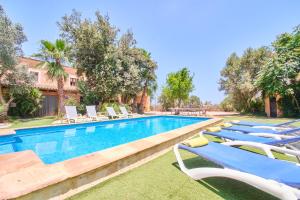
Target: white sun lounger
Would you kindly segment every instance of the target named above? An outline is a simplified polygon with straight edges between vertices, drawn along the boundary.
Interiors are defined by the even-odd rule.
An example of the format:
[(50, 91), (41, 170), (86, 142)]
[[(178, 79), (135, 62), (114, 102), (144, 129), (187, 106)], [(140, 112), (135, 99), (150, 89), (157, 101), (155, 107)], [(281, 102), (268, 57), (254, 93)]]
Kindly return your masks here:
[(76, 108), (76, 106), (65, 106), (66, 116), (67, 119), (69, 124), (72, 122), (70, 121), (74, 121), (76, 124), (78, 121), (78, 114)]
[(119, 107), (122, 114), (123, 115), (129, 117), (137, 117), (142, 116), (138, 114), (134, 114), (128, 113), (128, 112), (125, 106), (121, 106)]
[(116, 113), (113, 107), (106, 107), (107, 112), (109, 117), (113, 119), (116, 118), (125, 118), (128, 116), (120, 115), (116, 114)]
[(102, 120), (106, 120), (109, 118), (104, 116), (100, 117), (98, 116), (96, 110), (96, 106), (94, 105), (90, 105), (92, 106), (86, 106), (87, 116), (92, 120), (100, 121)]
[[(183, 172), (195, 180), (199, 180), (211, 177), (221, 177), (228, 178), (243, 182), (257, 188), (283, 200), (296, 200), (300, 198), (300, 166), (295, 163), (274, 159), (274, 155), (272, 154), (271, 150), (296, 156), (300, 156), (300, 152), (279, 147), (252, 142), (238, 141), (223, 143), (222, 144), (211, 142), (204, 146), (194, 148), (179, 144), (175, 145), (174, 152), (180, 168)], [(224, 168), (212, 167), (204, 167), (189, 169), (185, 166), (178, 149), (185, 150), (195, 154), (218, 165)], [(237, 148), (231, 146), (240, 146), (242, 145), (249, 146), (258, 148), (264, 151), (267, 156), (261, 155)]]

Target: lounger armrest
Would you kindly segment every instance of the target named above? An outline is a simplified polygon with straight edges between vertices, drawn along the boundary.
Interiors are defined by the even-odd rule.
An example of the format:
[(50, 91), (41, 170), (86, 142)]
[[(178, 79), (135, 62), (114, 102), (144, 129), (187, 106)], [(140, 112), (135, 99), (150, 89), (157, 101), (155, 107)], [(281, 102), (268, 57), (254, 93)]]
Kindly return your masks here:
[(281, 127), (267, 126), (252, 126), (255, 128), (266, 129), (270, 129), (276, 131), (280, 131), (290, 129), (290, 128), (285, 127)]
[(296, 136), (288, 135), (275, 134), (269, 133), (249, 133), (249, 135), (259, 136), (262, 137), (273, 138), (279, 140), (283, 139), (287, 139), (295, 137)]
[(263, 150), (267, 155), (267, 156), (271, 158), (275, 158), (272, 152), (272, 150), (277, 152), (284, 153), (296, 156), (300, 156), (300, 151), (293, 150), (280, 147), (264, 144), (260, 143), (244, 141), (229, 141), (231, 142), (227, 142), (221, 143), (228, 146), (245, 146), (252, 147)]

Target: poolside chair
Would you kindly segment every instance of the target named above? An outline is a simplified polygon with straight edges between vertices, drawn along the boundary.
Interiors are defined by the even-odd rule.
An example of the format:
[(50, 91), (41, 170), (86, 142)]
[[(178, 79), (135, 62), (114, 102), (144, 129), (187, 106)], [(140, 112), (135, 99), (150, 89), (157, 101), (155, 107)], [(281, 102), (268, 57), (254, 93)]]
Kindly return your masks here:
[(138, 114), (134, 114), (128, 113), (128, 112), (125, 106), (121, 106), (119, 107), (122, 114), (123, 115), (129, 117), (135, 117), (142, 116)]
[(66, 119), (67, 119), (69, 124), (72, 122), (70, 121), (74, 121), (76, 124), (79, 120), (77, 110), (76, 111), (76, 106), (65, 106), (66, 115)]
[(284, 127), (288, 125), (292, 124), (296, 122), (300, 122), (300, 119), (294, 119), (296, 120), (292, 120), (282, 123), (273, 124), (261, 123), (245, 121), (241, 121), (235, 122), (234, 120), (230, 123), (237, 125), (247, 126), (261, 128), (279, 128)]
[[(235, 142), (222, 143), (222, 144), (211, 142), (204, 146), (194, 148), (186, 146), (182, 144), (178, 144), (174, 146), (174, 152), (180, 168), (183, 172), (195, 180), (199, 180), (211, 177), (223, 177), (243, 182), (281, 199), (286, 200), (297, 200), (300, 196), (300, 191), (297, 189), (300, 188), (300, 167), (295, 163), (274, 159), (274, 156), (271, 150), (296, 156), (300, 155), (299, 151), (292, 150), (274, 146), (252, 142), (234, 141)], [(188, 169), (184, 163), (179, 152), (179, 149), (188, 151), (214, 163), (224, 168), (214, 167), (204, 167)], [(267, 156), (261, 155), (237, 148), (231, 147), (244, 145), (258, 148), (264, 151)]]
[(115, 118), (126, 118), (126, 116), (122, 115), (120, 115), (116, 114), (116, 113), (113, 107), (106, 107), (107, 112), (109, 117), (110, 118), (114, 119)]
[(237, 131), (249, 134), (266, 137), (272, 137), (275, 135), (285, 135), (292, 134), (296, 135), (298, 131), (299, 133), (300, 131), (300, 127), (296, 128), (294, 128), (278, 131), (270, 129), (264, 129), (251, 127), (241, 126), (232, 126), (230, 127), (225, 127), (222, 129), (226, 130)]
[(92, 120), (100, 121), (105, 120), (109, 119), (107, 118), (109, 117), (103, 116), (101, 116), (101, 117), (97, 115), (96, 108), (96, 106), (92, 105), (90, 106), (86, 106), (87, 116)]

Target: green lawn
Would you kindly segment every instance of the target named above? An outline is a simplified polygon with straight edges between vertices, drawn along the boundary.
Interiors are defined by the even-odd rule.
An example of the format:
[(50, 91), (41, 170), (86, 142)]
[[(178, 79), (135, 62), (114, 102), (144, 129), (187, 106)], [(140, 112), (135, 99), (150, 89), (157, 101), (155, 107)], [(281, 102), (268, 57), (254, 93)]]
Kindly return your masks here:
[(50, 125), (57, 119), (53, 116), (46, 116), (48, 117), (31, 118), (26, 119), (14, 118), (9, 118), (9, 123), (13, 124), (9, 127), (11, 128), (23, 128), (30, 127), (41, 126)]
[[(125, 199), (131, 200), (138, 199), (151, 199), (155, 200), (172, 199), (206, 199), (215, 200), (219, 199), (240, 200), (254, 199), (258, 200), (277, 199), (263, 192), (243, 183), (223, 178), (210, 178), (203, 181), (195, 181), (183, 174), (178, 168), (175, 157), (172, 151), (169, 152), (137, 168), (99, 184), (92, 188), (70, 198), (71, 200), (81, 199), (79, 200), (106, 199), (114, 200)], [(182, 152), (183, 158), (188, 167), (213, 166), (213, 164), (187, 152)], [(288, 120), (286, 119), (268, 119), (261, 117), (256, 118), (251, 116), (234, 116), (234, 117), (225, 117), (226, 122), (232, 119), (248, 120), (264, 122), (275, 123)], [(285, 159), (291, 159), (281, 154), (276, 154), (278, 158)], [(211, 141), (216, 139), (210, 137)], [(252, 151), (254, 149), (245, 148)]]

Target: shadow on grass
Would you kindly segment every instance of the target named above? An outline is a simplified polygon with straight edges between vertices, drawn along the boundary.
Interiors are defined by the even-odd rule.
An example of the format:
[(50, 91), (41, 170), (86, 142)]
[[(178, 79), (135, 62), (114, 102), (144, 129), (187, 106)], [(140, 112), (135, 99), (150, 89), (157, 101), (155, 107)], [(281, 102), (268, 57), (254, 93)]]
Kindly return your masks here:
[[(204, 180), (200, 180), (196, 181), (201, 185), (212, 191), (221, 197), (225, 199), (232, 200), (267, 200), (265, 199), (272, 200), (276, 200), (277, 198), (270, 195), (264, 192), (259, 190), (252, 186), (242, 182), (227, 178), (217, 177), (210, 178), (205, 178)], [(194, 168), (207, 167), (222, 168), (222, 167), (204, 159), (199, 157), (184, 159), (185, 166), (189, 169)], [(180, 170), (178, 163), (175, 162), (171, 164), (179, 170)]]

